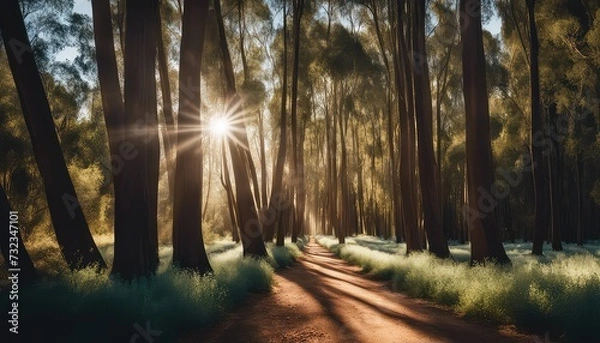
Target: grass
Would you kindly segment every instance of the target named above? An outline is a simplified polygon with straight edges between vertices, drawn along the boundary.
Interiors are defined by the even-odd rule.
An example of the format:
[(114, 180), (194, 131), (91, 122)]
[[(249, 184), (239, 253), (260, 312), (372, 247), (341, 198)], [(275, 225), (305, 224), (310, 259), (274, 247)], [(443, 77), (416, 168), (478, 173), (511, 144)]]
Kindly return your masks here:
[[(91, 268), (74, 272), (59, 269), (46, 272), (43, 280), (19, 292), (20, 339), (29, 340), (79, 342), (129, 341), (141, 328), (161, 331), (159, 341), (174, 341), (184, 332), (209, 326), (222, 318), (227, 312), (244, 300), (248, 293), (271, 291), (274, 269), (291, 265), (301, 252), (296, 245), (289, 243), (284, 247), (268, 246), (269, 259), (242, 258), (241, 245), (223, 241), (210, 244), (207, 249), (214, 274), (204, 277), (173, 268), (170, 264), (171, 247), (160, 247), (161, 265), (157, 274), (153, 277), (128, 283), (115, 279), (106, 272), (98, 273)], [(106, 259), (112, 261), (112, 246), (99, 244)], [(8, 308), (8, 295), (5, 289), (1, 295), (2, 308)]]
[(363, 271), (374, 277), (391, 281), (394, 290), (449, 306), (464, 315), (496, 323), (513, 324), (525, 331), (540, 334), (549, 334), (551, 338), (574, 342), (597, 341), (597, 326), (600, 321), (600, 247), (593, 245), (581, 247), (566, 245), (565, 252), (545, 252), (545, 257), (535, 257), (530, 255), (531, 244), (506, 244), (506, 250), (513, 263), (512, 267), (482, 266), (468, 267), (468, 245), (451, 245), (451, 251), (455, 260), (440, 260), (427, 253), (417, 253), (406, 257), (404, 244), (363, 236), (347, 239), (347, 244), (339, 245), (334, 237), (320, 236), (318, 242), (349, 262), (362, 267)]

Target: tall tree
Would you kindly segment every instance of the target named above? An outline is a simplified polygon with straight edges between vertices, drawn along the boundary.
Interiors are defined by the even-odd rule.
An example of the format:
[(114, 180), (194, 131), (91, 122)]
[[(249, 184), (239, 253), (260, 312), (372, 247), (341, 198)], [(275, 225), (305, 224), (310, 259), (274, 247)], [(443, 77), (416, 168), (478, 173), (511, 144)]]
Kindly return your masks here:
[(259, 219), (255, 200), (250, 186), (252, 177), (250, 169), (255, 167), (251, 162), (244, 115), (241, 100), (236, 90), (234, 72), (224, 27), (220, 0), (215, 0), (214, 4), (217, 20), (220, 46), (223, 59), (223, 67), (226, 85), (227, 118), (232, 127), (231, 137), (227, 136), (227, 143), (229, 148), (234, 176), (237, 204), (238, 219), (240, 227), (241, 238), (244, 250), (244, 255), (261, 256), (268, 256), (262, 235), (262, 225)]
[(169, 188), (169, 200), (173, 197), (175, 181), (175, 173), (174, 150), (173, 146), (176, 139), (175, 134), (175, 122), (173, 114), (173, 105), (171, 93), (171, 87), (169, 77), (169, 68), (164, 39), (163, 38), (163, 22), (160, 9), (164, 6), (170, 6), (164, 1), (159, 1), (159, 9), (156, 11), (157, 15), (157, 55), (162, 101), (162, 109), (165, 125), (162, 134)]
[(124, 102), (123, 142), (120, 147), (127, 156), (122, 164), (120, 180), (117, 186), (121, 189), (114, 194), (119, 197), (115, 201), (115, 232), (114, 259), (112, 273), (118, 275), (124, 279), (129, 279), (154, 273), (158, 265), (157, 214), (157, 204), (159, 161), (159, 149), (155, 69), (157, 42), (156, 12), (158, 8), (157, 0), (146, 1), (142, 0), (128, 0), (126, 6), (124, 75), (125, 77)]
[[(281, 83), (281, 99), (280, 120), (279, 131), (280, 129), (278, 151), (275, 163), (275, 169), (272, 176), (272, 185), (268, 208), (267, 212), (268, 216), (264, 224), (264, 237), (265, 241), (272, 241), (275, 233), (275, 228), (279, 228), (281, 224), (278, 225), (280, 213), (280, 209), (278, 203), (282, 201), (282, 190), (284, 166), (286, 157), (287, 135), (287, 88), (288, 70), (287, 61), (288, 57), (287, 48), (287, 6), (285, 0), (283, 3), (283, 15), (282, 13), (283, 27), (282, 31), (283, 39), (282, 74)], [(279, 244), (283, 246), (283, 238)]]
[(429, 78), (429, 71), (425, 46), (425, 38), (426, 0), (417, 0), (413, 6), (413, 17), (414, 21), (413, 38), (414, 53), (415, 57), (413, 66), (414, 76), (415, 113), (416, 115), (419, 162), (419, 172), (424, 220), (424, 226), (429, 244), (429, 251), (438, 257), (445, 258), (450, 256), (447, 241), (444, 235), (441, 209), (441, 200), (439, 192), (439, 177), (433, 150), (432, 115), (432, 99)]
[(0, 3), (0, 28), (10, 67), (19, 97), (20, 103), (32, 144), (34, 154), (43, 182), (51, 218), (61, 252), (70, 268), (77, 269), (93, 265), (104, 268), (106, 265), (92, 237), (69, 174), (57, 135), (46, 93), (34, 58), (18, 0), (5, 0)]
[(490, 132), (489, 108), (486, 81), (485, 59), (482, 35), (481, 12), (481, 0), (460, 0), (460, 11), (469, 19), (464, 21), (464, 27), (461, 33), (462, 48), (463, 90), (465, 102), (466, 124), (466, 145), (468, 198), (467, 219), (469, 228), (471, 245), (471, 264), (484, 263), (489, 260), (502, 264), (510, 262), (501, 241), (494, 210), (485, 207), (494, 207), (495, 198), (490, 200), (494, 179)]
[(180, 55), (179, 82), (179, 108), (177, 134), (177, 152), (175, 176), (175, 186), (173, 214), (173, 262), (181, 267), (189, 269), (203, 274), (212, 271), (203, 244), (201, 210), (203, 171), (203, 158), (200, 133), (202, 123), (201, 116), (201, 88), (200, 81), (204, 40), (209, 0), (196, 1), (186, 0), (184, 6)]
[[(293, 15), (293, 57), (292, 76), (291, 99), (291, 122), (292, 144), (292, 159), (293, 163), (291, 176), (294, 195), (294, 216), (292, 232), (292, 242), (296, 242), (297, 236), (303, 230), (304, 220), (304, 182), (299, 180), (304, 179), (304, 175), (300, 174), (299, 154), (304, 154), (298, 144), (298, 118), (297, 114), (298, 110), (297, 106), (298, 94), (298, 75), (300, 51), (300, 25), (304, 8), (304, 0), (294, 0)], [(285, 126), (285, 123), (280, 124)]]
[(526, 0), (527, 7), (530, 39), (529, 38), (530, 61), (529, 65), (530, 69), (531, 125), (530, 147), (532, 159), (532, 167), (534, 183), (535, 203), (535, 222), (532, 254), (537, 255), (542, 255), (543, 251), (543, 243), (547, 236), (550, 220), (550, 216), (548, 196), (550, 191), (548, 181), (548, 165), (543, 153), (544, 145), (540, 144), (538, 140), (540, 135), (544, 135), (545, 124), (543, 113), (541, 108), (540, 91), (539, 66), (539, 43), (537, 29), (535, 21), (535, 0)]
[[(404, 28), (405, 24), (405, 1), (398, 1), (396, 8), (396, 15), (395, 46), (394, 59), (396, 87), (396, 95), (400, 120), (400, 171), (400, 188), (402, 220), (407, 248), (407, 253), (421, 250), (418, 226), (415, 181), (415, 129), (414, 106), (412, 88), (412, 67), (410, 62)], [(396, 239), (398, 240), (401, 235), (400, 227), (396, 227)]]

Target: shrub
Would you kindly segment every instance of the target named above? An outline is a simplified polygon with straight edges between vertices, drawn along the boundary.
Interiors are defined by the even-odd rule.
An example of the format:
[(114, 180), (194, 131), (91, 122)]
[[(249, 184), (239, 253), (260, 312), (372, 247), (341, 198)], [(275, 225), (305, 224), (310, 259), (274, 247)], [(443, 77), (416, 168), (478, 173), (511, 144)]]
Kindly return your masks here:
[(387, 241), (373, 242), (374, 238), (359, 237), (347, 239), (345, 245), (338, 245), (335, 237), (318, 237), (319, 243), (333, 251), (350, 263), (361, 266), (364, 271), (375, 277), (391, 280), (394, 290), (404, 292), (411, 296), (427, 299), (452, 307), (464, 315), (498, 323), (514, 324), (524, 330), (535, 333), (548, 333), (555, 338), (560, 337), (568, 341), (591, 341), (595, 338), (596, 326), (600, 319), (600, 262), (597, 246), (587, 244), (584, 248), (566, 245), (564, 253), (547, 252), (545, 257), (530, 256), (531, 244), (507, 244), (506, 249), (513, 262), (512, 267), (488, 266), (468, 267), (468, 256), (464, 259), (464, 252), (468, 250), (468, 245), (456, 245), (451, 247), (452, 254), (460, 256), (454, 260), (440, 260), (426, 252), (404, 255), (402, 245)]

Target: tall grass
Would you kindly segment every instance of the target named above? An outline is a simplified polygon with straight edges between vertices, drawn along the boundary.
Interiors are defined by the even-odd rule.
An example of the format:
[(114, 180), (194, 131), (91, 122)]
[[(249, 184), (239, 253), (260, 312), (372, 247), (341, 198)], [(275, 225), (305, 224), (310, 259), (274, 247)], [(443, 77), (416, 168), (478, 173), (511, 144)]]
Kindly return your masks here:
[[(161, 266), (155, 276), (129, 283), (113, 278), (106, 272), (98, 273), (92, 268), (74, 272), (45, 273), (46, 278), (19, 292), (20, 337), (27, 341), (104, 342), (117, 341), (128, 342), (134, 335), (139, 334), (139, 328), (161, 331), (159, 341), (174, 341), (183, 332), (208, 326), (221, 319), (226, 312), (238, 304), (251, 292), (268, 292), (272, 287), (274, 268), (293, 264), (293, 257), (300, 253), (295, 245), (289, 244), (284, 248), (269, 247), (270, 258), (266, 259), (243, 258), (241, 245), (224, 242), (218, 242), (208, 247), (210, 261), (215, 273), (204, 277), (174, 268), (170, 264), (171, 247), (160, 248)], [(2, 308), (8, 308), (8, 294), (3, 290), (0, 301)], [(110, 257), (110, 249), (103, 251)]]
[(451, 251), (458, 257), (455, 261), (438, 259), (427, 253), (418, 253), (405, 256), (403, 245), (372, 238), (360, 237), (348, 240), (346, 245), (337, 245), (337, 239), (330, 237), (319, 237), (318, 242), (336, 253), (345, 260), (360, 267), (372, 276), (392, 281), (392, 288), (413, 297), (428, 299), (453, 308), (464, 315), (499, 323), (514, 324), (523, 330), (535, 333), (548, 333), (551, 337), (571, 341), (598, 341), (597, 326), (600, 322), (600, 260), (597, 247), (589, 246), (582, 248), (570, 246), (562, 253), (548, 252), (545, 257), (538, 258), (530, 255), (531, 244), (507, 244), (507, 251), (513, 262), (512, 267), (485, 266), (469, 267), (463, 255), (469, 246), (452, 246)]

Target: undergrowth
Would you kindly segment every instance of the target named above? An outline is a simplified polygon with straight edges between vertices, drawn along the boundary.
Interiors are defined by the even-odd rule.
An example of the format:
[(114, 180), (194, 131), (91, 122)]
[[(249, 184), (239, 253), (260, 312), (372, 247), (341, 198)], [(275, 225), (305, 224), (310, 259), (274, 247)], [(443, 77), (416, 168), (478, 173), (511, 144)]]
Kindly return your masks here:
[(600, 321), (600, 263), (598, 247), (588, 246), (584, 248), (567, 246), (564, 253), (547, 252), (545, 257), (530, 256), (530, 244), (507, 244), (506, 249), (513, 263), (511, 267), (487, 266), (469, 267), (463, 253), (469, 247), (464, 245), (451, 247), (455, 260), (440, 260), (425, 252), (405, 256), (405, 245), (370, 237), (361, 236), (348, 239), (346, 244), (339, 245), (334, 237), (320, 236), (318, 242), (348, 262), (362, 267), (363, 271), (376, 278), (391, 280), (393, 289), (413, 297), (428, 299), (453, 308), (464, 315), (496, 323), (513, 324), (525, 331), (540, 334), (548, 334), (553, 338), (571, 342), (592, 341), (597, 339), (597, 326)]
[[(174, 341), (184, 332), (209, 326), (223, 317), (226, 312), (238, 304), (251, 292), (269, 292), (272, 286), (274, 269), (291, 265), (300, 252), (297, 246), (289, 243), (283, 248), (268, 246), (269, 259), (242, 258), (241, 245), (219, 242), (207, 247), (211, 264), (214, 270), (212, 275), (202, 276), (177, 269), (170, 265), (171, 247), (160, 248), (161, 266), (157, 274), (149, 278), (144, 278), (128, 283), (111, 277), (107, 271), (99, 273), (91, 268), (74, 272), (62, 270), (44, 273), (44, 278), (19, 292), (19, 337), (27, 341), (102, 342), (117, 341), (128, 342), (147, 329), (153, 330), (157, 341)], [(1, 292), (1, 308), (9, 308), (7, 290)], [(105, 256), (112, 257), (110, 249), (104, 249)]]

